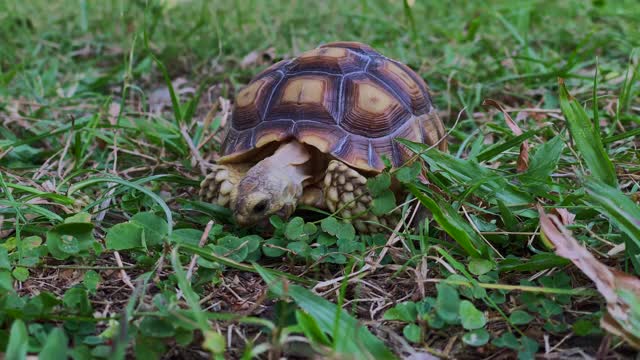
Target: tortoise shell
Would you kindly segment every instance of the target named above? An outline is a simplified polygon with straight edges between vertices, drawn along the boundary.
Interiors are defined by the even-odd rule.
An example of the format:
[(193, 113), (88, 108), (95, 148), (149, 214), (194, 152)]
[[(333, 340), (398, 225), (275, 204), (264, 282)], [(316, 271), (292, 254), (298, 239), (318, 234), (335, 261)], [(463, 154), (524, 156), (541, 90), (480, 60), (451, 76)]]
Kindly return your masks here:
[(306, 52), (294, 59), (278, 62), (259, 74), (237, 94), (231, 120), (227, 125), (225, 138), (219, 163), (244, 162), (253, 150), (261, 148), (268, 144), (293, 139), (312, 146), (324, 153), (329, 154), (355, 168), (370, 171), (381, 171), (384, 167), (381, 156), (387, 156), (395, 167), (401, 166), (410, 155), (409, 151), (393, 139), (401, 138), (437, 146), (444, 151), (447, 147), (444, 127), (432, 104), (427, 85), (415, 72), (405, 65), (380, 54), (367, 45), (354, 42), (332, 42)]

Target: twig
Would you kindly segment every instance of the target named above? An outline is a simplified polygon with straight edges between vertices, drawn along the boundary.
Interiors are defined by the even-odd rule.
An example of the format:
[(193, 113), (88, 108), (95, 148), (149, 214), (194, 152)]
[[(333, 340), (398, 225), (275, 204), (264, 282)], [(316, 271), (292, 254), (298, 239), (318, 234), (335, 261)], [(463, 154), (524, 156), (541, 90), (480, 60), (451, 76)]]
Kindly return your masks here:
[(571, 332), (564, 337), (555, 345), (551, 348), (550, 349), (547, 353), (550, 353), (554, 351), (568, 339), (574, 335), (573, 332)]
[(7, 149), (0, 153), (0, 160), (15, 148), (13, 146), (9, 146)]
[(484, 241), (487, 245), (493, 249), (498, 256), (502, 259), (504, 259), (504, 255), (503, 257), (500, 252), (491, 244), (491, 242), (486, 239), (480, 231), (473, 220), (472, 220), (465, 207), (463, 206), (462, 205), (462, 209), (465, 216), (475, 231)]
[(182, 125), (180, 130), (183, 137), (187, 143), (188, 146), (196, 163), (199, 167), (202, 175), (206, 175), (206, 168), (204, 164), (204, 161), (198, 150), (195, 146), (191, 138), (188, 133), (185, 125)]
[(377, 259), (374, 263), (372, 267), (374, 269), (378, 267), (391, 246), (401, 239), (398, 234), (401, 228), (405, 223), (407, 216), (409, 212), (406, 212), (403, 217), (398, 223), (394, 229), (392, 233), (384, 247), (381, 251)]
[[(135, 290), (135, 287), (131, 282), (130, 278), (124, 269), (121, 269), (120, 272), (123, 282), (133, 290)], [(114, 251), (113, 253), (117, 264), (119, 267), (124, 268), (124, 264), (122, 262), (120, 255), (118, 251)]]
[(156, 158), (145, 154), (143, 154), (137, 151), (130, 150), (118, 148), (114, 145), (113, 145), (108, 146), (108, 147), (119, 152), (121, 152), (132, 155), (140, 157), (157, 163), (159, 161)]
[[(317, 292), (318, 289), (324, 288), (337, 283), (345, 279), (345, 276), (342, 276), (329, 280), (317, 283), (313, 288), (312, 290), (316, 292)], [(349, 278), (359, 275), (368, 271), (373, 267), (369, 264), (365, 264), (361, 269), (355, 272), (349, 274)]]
[[(210, 220), (207, 224), (199, 242), (199, 247), (203, 247), (205, 244), (211, 229), (214, 223), (214, 220)], [(192, 257), (187, 271), (186, 278), (189, 281), (195, 268), (198, 255), (194, 254)]]
[(63, 171), (64, 167), (64, 159), (67, 153), (70, 146), (71, 140), (73, 136), (73, 132), (70, 132), (67, 137), (67, 139), (65, 143), (65, 145), (59, 159), (58, 164), (57, 172), (58, 178), (62, 178)]
[(231, 109), (230, 101), (221, 97), (219, 97), (215, 107), (208, 113), (203, 124), (203, 128), (207, 131), (214, 117), (213, 109), (217, 109), (219, 103), (222, 106), (221, 111), (223, 114), (218, 129), (205, 137), (198, 145), (197, 149), (199, 150), (218, 134), (224, 127), (228, 120), (228, 118), (231, 112), (230, 107)]

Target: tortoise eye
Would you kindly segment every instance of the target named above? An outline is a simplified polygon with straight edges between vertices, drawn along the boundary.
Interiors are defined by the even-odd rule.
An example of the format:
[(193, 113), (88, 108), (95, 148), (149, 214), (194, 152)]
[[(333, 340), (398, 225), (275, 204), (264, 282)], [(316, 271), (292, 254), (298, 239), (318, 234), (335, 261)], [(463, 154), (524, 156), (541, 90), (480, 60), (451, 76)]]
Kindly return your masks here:
[(259, 214), (263, 212), (267, 209), (268, 201), (265, 199), (259, 202), (254, 206), (253, 211), (254, 213)]

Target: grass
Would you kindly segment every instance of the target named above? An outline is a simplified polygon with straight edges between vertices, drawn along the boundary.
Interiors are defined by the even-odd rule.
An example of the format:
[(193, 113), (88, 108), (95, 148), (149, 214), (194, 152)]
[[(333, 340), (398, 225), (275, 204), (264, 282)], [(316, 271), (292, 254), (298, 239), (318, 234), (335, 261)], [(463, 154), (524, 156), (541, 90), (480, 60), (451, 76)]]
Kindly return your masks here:
[[(348, 357), (399, 357), (422, 351), (444, 358), (511, 357), (531, 358), (545, 354), (563, 358), (581, 351), (592, 356), (631, 357), (632, 347), (598, 327), (605, 305), (588, 278), (566, 260), (555, 255), (540, 234), (537, 203), (550, 212), (565, 209), (576, 216), (568, 228), (606, 265), (640, 275), (638, 204), (640, 186), (638, 72), (640, 5), (634, 0), (444, 2), (408, 1), (148, 1), (0, 1), (0, 289), (0, 347), (8, 358), (23, 358), (27, 352), (46, 358), (122, 358), (127, 355), (161, 358), (268, 358), (338, 354)], [(274, 218), (272, 234), (233, 227), (227, 210), (197, 201), (197, 188), (204, 166), (216, 160), (222, 126), (234, 94), (254, 75), (272, 63), (333, 40), (357, 40), (409, 65), (429, 82), (433, 99), (450, 133), (449, 155), (409, 144), (419, 154), (432, 186), (414, 182), (416, 167), (380, 176), (373, 184), (382, 195), (389, 176), (396, 176), (409, 189), (407, 199), (396, 199), (408, 218), (418, 201), (434, 215), (414, 230), (401, 229), (394, 235), (358, 236), (348, 222), (332, 217), (297, 217), (286, 222)], [(506, 114), (481, 104), (489, 98), (503, 104)], [(518, 160), (525, 141), (530, 150), (527, 168)], [(515, 135), (505, 121), (509, 114), (523, 131)], [(380, 195), (377, 205), (384, 209), (389, 198)]]

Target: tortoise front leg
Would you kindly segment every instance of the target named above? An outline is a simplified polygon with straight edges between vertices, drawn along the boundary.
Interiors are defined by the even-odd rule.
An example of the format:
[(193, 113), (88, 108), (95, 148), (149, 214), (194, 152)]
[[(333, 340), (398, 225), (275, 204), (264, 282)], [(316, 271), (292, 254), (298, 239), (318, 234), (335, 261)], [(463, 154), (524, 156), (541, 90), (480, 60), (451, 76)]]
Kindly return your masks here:
[(205, 201), (219, 205), (223, 207), (227, 207), (235, 202), (237, 195), (237, 186), (241, 179), (244, 177), (250, 166), (246, 164), (238, 164), (236, 165), (214, 165), (210, 168), (210, 172), (200, 184), (199, 196)]
[(326, 210), (326, 205), (323, 188), (317, 184), (312, 184), (314, 185), (309, 185), (304, 188), (302, 196), (299, 202), (300, 204)]
[(385, 230), (379, 224), (385, 226), (394, 226), (393, 220), (398, 220), (394, 213), (382, 216), (376, 216), (370, 210), (372, 203), (372, 198), (366, 186), (367, 179), (355, 170), (349, 167), (344, 163), (337, 160), (332, 160), (327, 169), (323, 184), (323, 189), (325, 201), (329, 210), (348, 220), (352, 221), (358, 232), (363, 234), (380, 232)]

